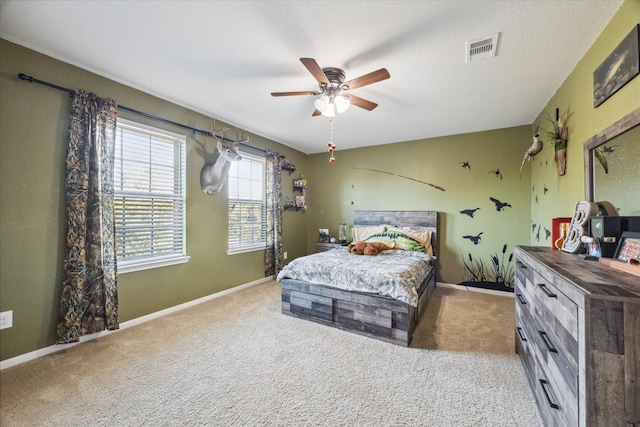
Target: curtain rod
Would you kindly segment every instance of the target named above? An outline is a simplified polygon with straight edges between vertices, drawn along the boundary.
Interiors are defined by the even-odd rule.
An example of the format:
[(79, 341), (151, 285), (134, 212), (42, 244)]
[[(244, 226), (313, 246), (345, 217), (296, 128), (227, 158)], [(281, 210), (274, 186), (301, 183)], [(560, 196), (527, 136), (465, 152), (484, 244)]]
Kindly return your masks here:
[[(206, 136), (213, 137), (229, 142), (234, 142), (234, 141), (222, 136), (223, 137), (216, 135), (209, 131), (199, 129), (179, 123), (157, 116), (118, 104), (117, 108), (138, 115), (157, 121), (169, 124), (198, 133)], [(59, 86), (51, 83), (36, 79), (33, 77), (21, 73), (17, 76), (22, 80), (50, 87), (65, 92), (72, 96), (76, 93), (74, 90)], [(241, 142), (237, 144), (245, 147), (265, 153), (268, 151), (261, 148), (255, 147)], [(280, 155), (281, 159), (286, 156)]]

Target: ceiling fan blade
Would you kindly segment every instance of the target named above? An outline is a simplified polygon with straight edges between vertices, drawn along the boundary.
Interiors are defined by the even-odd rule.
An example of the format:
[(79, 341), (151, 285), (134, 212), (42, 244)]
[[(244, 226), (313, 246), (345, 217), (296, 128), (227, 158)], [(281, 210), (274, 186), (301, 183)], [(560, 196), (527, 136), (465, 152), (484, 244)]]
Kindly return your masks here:
[(386, 68), (382, 68), (372, 72), (348, 81), (344, 84), (349, 86), (349, 89), (353, 89), (361, 87), (375, 83), (384, 80), (389, 79), (390, 75)]
[(370, 111), (374, 109), (378, 106), (378, 104), (356, 96), (351, 94), (346, 94), (348, 97), (351, 103), (352, 104), (356, 106), (367, 110)]
[(319, 93), (312, 91), (298, 91), (294, 92), (272, 92), (271, 95), (275, 97), (284, 96), (288, 96), (309, 95), (316, 95)]
[(323, 83), (329, 86), (330, 82), (320, 67), (317, 63), (313, 58), (300, 58), (300, 60), (303, 64), (318, 82), (319, 83)]
[(321, 115), (321, 112), (320, 111), (316, 109), (313, 113), (312, 116), (313, 117)]

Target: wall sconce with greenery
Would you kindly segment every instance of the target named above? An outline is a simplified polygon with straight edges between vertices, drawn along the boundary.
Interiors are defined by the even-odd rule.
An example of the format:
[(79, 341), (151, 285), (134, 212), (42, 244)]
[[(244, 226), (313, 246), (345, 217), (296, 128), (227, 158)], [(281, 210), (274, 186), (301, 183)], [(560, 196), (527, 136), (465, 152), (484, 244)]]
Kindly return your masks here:
[(569, 112), (569, 108), (561, 117), (558, 108), (556, 108), (555, 121), (547, 114), (547, 119), (553, 124), (553, 131), (546, 131), (546, 135), (549, 142), (554, 145), (555, 153), (555, 160), (557, 167), (558, 176), (563, 176), (566, 171), (566, 157), (568, 137), (568, 128), (565, 126), (573, 114)]

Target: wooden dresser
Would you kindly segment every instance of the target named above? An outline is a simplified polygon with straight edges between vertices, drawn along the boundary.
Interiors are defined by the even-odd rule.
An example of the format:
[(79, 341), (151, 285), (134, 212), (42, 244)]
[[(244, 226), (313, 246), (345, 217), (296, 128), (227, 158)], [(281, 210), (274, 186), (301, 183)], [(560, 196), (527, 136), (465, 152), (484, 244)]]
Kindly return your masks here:
[(516, 346), (543, 420), (547, 426), (640, 426), (640, 277), (603, 266), (596, 261), (587, 261), (576, 255), (544, 247), (519, 247), (515, 248), (516, 264), (515, 311)]

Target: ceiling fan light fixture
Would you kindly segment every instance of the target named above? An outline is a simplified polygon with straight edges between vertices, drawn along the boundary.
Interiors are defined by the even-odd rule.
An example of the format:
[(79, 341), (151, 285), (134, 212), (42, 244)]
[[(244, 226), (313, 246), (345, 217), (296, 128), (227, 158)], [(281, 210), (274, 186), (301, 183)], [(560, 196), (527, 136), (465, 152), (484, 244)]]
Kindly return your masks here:
[(340, 95), (335, 97), (334, 102), (336, 109), (337, 113), (342, 113), (346, 111), (349, 107), (350, 105), (350, 101), (348, 97), (344, 95)]
[(329, 97), (326, 95), (322, 95), (314, 101), (314, 106), (319, 112), (323, 113), (328, 109), (330, 101)]
[(320, 110), (323, 116), (328, 117), (335, 117), (336, 113), (335, 103), (329, 103), (326, 108), (325, 111)]

